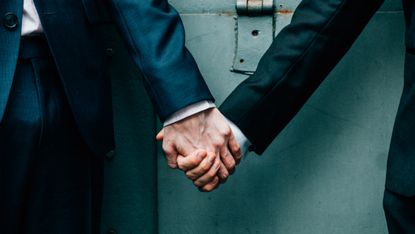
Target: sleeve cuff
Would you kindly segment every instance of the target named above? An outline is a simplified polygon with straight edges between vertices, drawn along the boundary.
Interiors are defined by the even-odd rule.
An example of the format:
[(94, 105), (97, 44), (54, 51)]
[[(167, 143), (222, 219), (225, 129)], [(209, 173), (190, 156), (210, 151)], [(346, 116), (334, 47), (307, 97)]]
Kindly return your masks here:
[(234, 136), (240, 147), (242, 155), (245, 156), (250, 151), (248, 150), (251, 145), (251, 143), (238, 127), (231, 121), (227, 119), (226, 119), (234, 135)]
[[(173, 114), (168, 118), (166, 120), (163, 125), (165, 127), (169, 125), (173, 124), (188, 117), (208, 109), (217, 107), (216, 106), (212, 101), (210, 101), (205, 100), (190, 105), (186, 107), (181, 109)], [(251, 145), (251, 143), (238, 127), (231, 121), (227, 119), (226, 119), (240, 147), (242, 155), (245, 155), (250, 151), (248, 150)]]
[(179, 110), (166, 119), (166, 120), (163, 125), (165, 127), (169, 125), (173, 124), (190, 116), (198, 113), (208, 109), (216, 107), (216, 105), (211, 101), (204, 100), (190, 105)]

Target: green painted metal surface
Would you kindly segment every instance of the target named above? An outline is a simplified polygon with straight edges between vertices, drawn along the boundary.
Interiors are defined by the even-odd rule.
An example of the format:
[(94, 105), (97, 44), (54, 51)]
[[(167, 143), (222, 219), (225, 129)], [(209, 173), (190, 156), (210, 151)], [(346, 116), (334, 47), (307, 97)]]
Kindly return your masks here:
[[(313, 96), (298, 115), (275, 141), (262, 157), (256, 157), (253, 153), (244, 159), (231, 179), (217, 191), (207, 194), (197, 191), (181, 172), (167, 168), (161, 149), (154, 143), (155, 119), (151, 106), (137, 74), (117, 37), (110, 40), (116, 51), (113, 61), (113, 83), (117, 144), (117, 155), (106, 163), (106, 187), (104, 199), (103, 232), (113, 229), (119, 234), (130, 233), (203, 234), (218, 233), (282, 233), (379, 234), (387, 232), (382, 209), (382, 201), (387, 155), (392, 128), (403, 84), (404, 29), (402, 8), (399, 0), (388, 0), (373, 19), (350, 51)], [(182, 15), (187, 34), (187, 45), (195, 57), (219, 105), (226, 97), (246, 76), (230, 72), (235, 49), (235, 0), (171, 0)], [(276, 0), (276, 31), (287, 24), (299, 0)], [(112, 30), (107, 35), (115, 34)]]

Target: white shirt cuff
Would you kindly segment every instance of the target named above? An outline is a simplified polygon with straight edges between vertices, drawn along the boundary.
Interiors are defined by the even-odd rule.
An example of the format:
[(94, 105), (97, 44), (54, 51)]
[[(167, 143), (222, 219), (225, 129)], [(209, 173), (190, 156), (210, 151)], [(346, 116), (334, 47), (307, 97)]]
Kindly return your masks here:
[(165, 126), (163, 127), (170, 125), (186, 118), (193, 115), (208, 109), (216, 107), (216, 105), (211, 101), (204, 100), (190, 105), (183, 108), (179, 110), (173, 114), (168, 118), (166, 120), (163, 125)]
[(237, 126), (231, 121), (227, 119), (226, 119), (233, 133), (235, 138), (239, 145), (241, 150), (242, 156), (244, 156), (248, 154), (248, 149), (251, 144), (251, 143)]
[[(181, 109), (170, 116), (164, 123), (164, 127), (173, 124), (190, 116), (211, 108), (215, 108), (217, 106), (211, 101), (204, 100), (190, 105)], [(235, 138), (240, 146), (241, 152), (243, 156), (247, 154), (248, 153), (248, 149), (251, 144), (251, 143), (237, 126), (231, 121), (227, 119), (226, 119), (233, 133)]]

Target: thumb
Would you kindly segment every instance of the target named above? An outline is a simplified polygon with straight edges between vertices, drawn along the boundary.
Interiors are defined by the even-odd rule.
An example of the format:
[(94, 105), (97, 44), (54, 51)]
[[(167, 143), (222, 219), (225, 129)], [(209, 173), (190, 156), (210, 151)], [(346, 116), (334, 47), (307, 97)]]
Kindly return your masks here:
[(164, 137), (164, 129), (162, 129), (156, 136), (156, 140), (158, 141), (162, 141)]

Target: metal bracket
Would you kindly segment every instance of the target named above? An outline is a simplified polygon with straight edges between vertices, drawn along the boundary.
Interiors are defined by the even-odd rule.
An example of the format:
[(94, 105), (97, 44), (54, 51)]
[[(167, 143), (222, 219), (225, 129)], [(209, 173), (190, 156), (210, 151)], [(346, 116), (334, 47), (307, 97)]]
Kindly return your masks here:
[(260, 59), (274, 39), (274, 0), (236, 0), (236, 8), (238, 15), (236, 18), (236, 27), (235, 31), (236, 43), (233, 65), (231, 69), (232, 72), (240, 73), (250, 75), (255, 71)]

